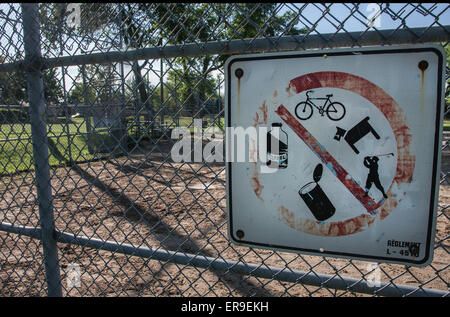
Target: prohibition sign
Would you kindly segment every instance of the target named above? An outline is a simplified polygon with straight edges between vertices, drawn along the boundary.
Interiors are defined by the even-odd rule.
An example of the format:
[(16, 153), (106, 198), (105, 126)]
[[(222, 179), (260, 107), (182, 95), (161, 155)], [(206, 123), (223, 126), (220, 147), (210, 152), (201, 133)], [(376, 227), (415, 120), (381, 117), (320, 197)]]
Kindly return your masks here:
[(349, 90), (362, 96), (378, 108), (387, 119), (393, 130), (397, 145), (398, 159), (396, 171), (393, 182), (387, 191), (388, 199), (377, 202), (373, 201), (369, 196), (364, 197), (365, 191), (331, 155), (302, 125), (282, 104), (275, 111), (280, 117), (321, 160), (336, 176), (353, 195), (358, 199), (368, 212), (353, 218), (342, 221), (323, 223), (297, 217), (283, 205), (278, 208), (280, 220), (297, 230), (316, 235), (325, 236), (340, 236), (352, 234), (361, 231), (374, 223), (376, 213), (382, 219), (389, 215), (402, 199), (390, 191), (395, 182), (398, 185), (411, 182), (415, 164), (415, 158), (410, 151), (411, 134), (405, 117), (399, 105), (383, 89), (371, 82), (361, 77), (352, 74), (341, 72), (317, 72), (300, 76), (291, 80), (288, 88), (298, 94), (306, 90), (318, 88), (338, 88)]
[[(356, 53), (354, 49), (333, 50), (323, 57), (325, 52), (259, 54), (232, 57), (226, 63), (227, 93), (226, 127), (256, 128), (257, 138), (248, 133), (246, 150), (251, 161), (242, 163), (234, 161), (227, 163), (228, 233), (231, 241), (238, 244), (292, 252), (328, 255), (347, 258), (374, 259), (397, 263), (405, 263), (422, 266), (429, 261), (436, 221), (437, 192), (436, 185), (439, 181), (440, 133), (442, 129), (443, 52), (435, 47), (413, 47), (402, 48), (365, 48)], [(285, 167), (267, 171), (269, 164), (265, 159), (264, 152), (272, 160), (277, 159), (277, 152), (271, 152), (269, 145), (275, 127), (280, 127), (279, 145), (288, 152)], [(367, 157), (378, 158), (376, 178), (366, 162)], [(261, 141), (266, 142), (268, 150), (260, 147)], [(329, 110), (335, 105), (336, 112)]]

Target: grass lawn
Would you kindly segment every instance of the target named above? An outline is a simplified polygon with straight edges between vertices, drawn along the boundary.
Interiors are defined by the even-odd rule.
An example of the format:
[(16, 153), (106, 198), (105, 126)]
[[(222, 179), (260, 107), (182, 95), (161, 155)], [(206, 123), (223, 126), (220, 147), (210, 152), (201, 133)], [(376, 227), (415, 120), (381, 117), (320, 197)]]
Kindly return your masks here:
[(443, 130), (446, 131), (450, 131), (450, 120), (444, 120), (444, 125)]
[[(102, 148), (119, 150), (118, 143), (116, 139), (110, 135), (109, 131), (97, 132), (91, 135), (89, 144), (92, 149), (88, 149), (87, 134), (86, 122), (83, 117), (69, 119), (67, 123), (65, 118), (49, 118), (47, 124), (47, 134), (49, 142), (49, 150), (50, 154), (49, 161), (52, 166), (70, 161), (70, 155), (73, 161), (82, 161), (92, 159), (99, 156), (107, 155), (109, 151), (102, 153)], [(6, 123), (0, 124), (0, 175), (14, 172), (34, 168), (32, 143), (31, 136), (31, 124), (17, 120), (19, 122), (8, 124)], [(191, 133), (195, 130), (192, 118), (186, 117), (180, 117), (179, 122), (180, 126), (188, 126)], [(171, 117), (167, 116), (164, 121), (171, 129), (176, 126)], [(216, 119), (216, 124), (224, 125), (224, 118)], [(133, 135), (134, 139), (138, 139), (134, 131), (129, 131), (129, 135)], [(67, 127), (70, 135), (70, 149), (69, 146), (69, 138), (67, 135)], [(208, 126), (212, 125), (212, 121), (208, 119)], [(143, 129), (149, 129), (145, 125), (141, 123)], [(170, 131), (165, 132), (170, 138)]]
[[(0, 160), (0, 174), (13, 172), (33, 168), (34, 164), (33, 159), (33, 152), (31, 136), (31, 124), (27, 123), (16, 123), (14, 124), (1, 124), (0, 127)], [(86, 132), (86, 124), (81, 117), (75, 119), (71, 119), (68, 125), (66, 126), (65, 120), (49, 120), (47, 127), (47, 135), (49, 138), (50, 156), (49, 160), (51, 165), (57, 165), (69, 159), (69, 138), (67, 135), (67, 126), (70, 134), (77, 134), (81, 132)], [(95, 157), (88, 150), (85, 137), (80, 135), (71, 136), (71, 144), (70, 149), (73, 161), (89, 159)]]

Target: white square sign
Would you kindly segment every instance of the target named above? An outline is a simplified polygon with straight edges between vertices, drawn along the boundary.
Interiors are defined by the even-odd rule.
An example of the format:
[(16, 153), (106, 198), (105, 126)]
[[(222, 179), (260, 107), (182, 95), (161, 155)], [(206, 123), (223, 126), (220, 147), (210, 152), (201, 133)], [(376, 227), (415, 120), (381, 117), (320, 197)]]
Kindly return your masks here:
[(226, 116), (228, 233), (231, 241), (238, 244), (301, 253), (423, 266), (432, 261), (439, 184), (440, 156), (444, 95), (445, 53), (441, 47), (433, 45), (385, 47), (232, 56), (225, 65), (226, 89)]

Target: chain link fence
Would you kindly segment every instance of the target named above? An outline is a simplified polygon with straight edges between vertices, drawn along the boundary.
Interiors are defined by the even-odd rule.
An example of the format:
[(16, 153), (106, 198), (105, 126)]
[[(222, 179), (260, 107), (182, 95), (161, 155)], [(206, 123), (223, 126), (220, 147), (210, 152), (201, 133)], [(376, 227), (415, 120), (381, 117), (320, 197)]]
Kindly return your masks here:
[(433, 263), (424, 268), (295, 254), (230, 245), (227, 235), (225, 175), (225, 163), (192, 162), (174, 163), (169, 152), (176, 141), (171, 139), (172, 128), (183, 126), (195, 131), (194, 119), (202, 119), (202, 129), (213, 127), (224, 132), (224, 62), (230, 54), (417, 43), (438, 43), (448, 51), (450, 11), (446, 3), (404, 4), (143, 4), (77, 4), (0, 4), (0, 11), (0, 249), (0, 296), (384, 296), (449, 296), (449, 266), (450, 138), (444, 126), (441, 179)]

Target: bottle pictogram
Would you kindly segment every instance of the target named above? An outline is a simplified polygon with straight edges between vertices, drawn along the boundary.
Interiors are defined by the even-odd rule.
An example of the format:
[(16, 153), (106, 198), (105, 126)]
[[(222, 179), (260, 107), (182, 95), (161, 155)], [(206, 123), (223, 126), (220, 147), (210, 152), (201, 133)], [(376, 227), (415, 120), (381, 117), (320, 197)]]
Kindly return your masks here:
[(288, 164), (288, 137), (286, 132), (282, 130), (282, 123), (272, 123), (272, 128), (267, 134), (267, 154), (268, 158), (267, 165), (272, 168), (287, 168)]

